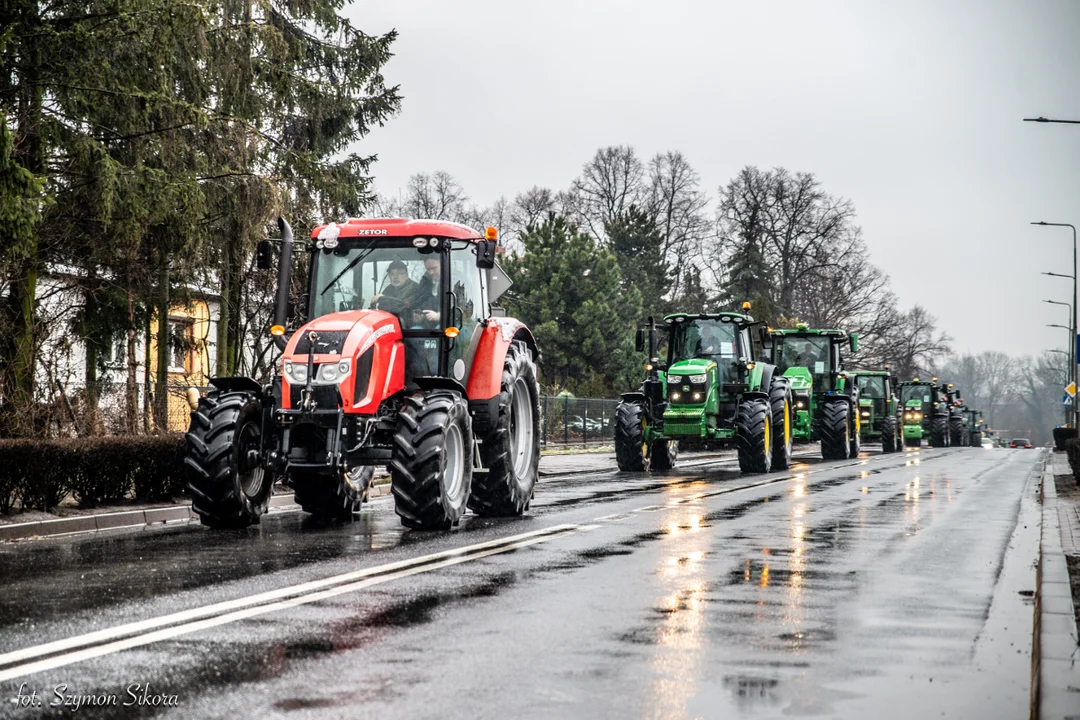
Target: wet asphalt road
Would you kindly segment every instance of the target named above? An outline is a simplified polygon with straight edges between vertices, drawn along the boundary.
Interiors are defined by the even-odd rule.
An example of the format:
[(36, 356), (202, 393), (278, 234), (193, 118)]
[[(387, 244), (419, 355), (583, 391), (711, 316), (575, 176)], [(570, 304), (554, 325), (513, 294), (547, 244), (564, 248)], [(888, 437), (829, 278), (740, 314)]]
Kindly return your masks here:
[(491, 522), (470, 516), (454, 533), (430, 534), (403, 531), (387, 499), (375, 500), (359, 521), (345, 526), (314, 527), (298, 513), (267, 516), (259, 527), (240, 532), (212, 532), (194, 525), (0, 545), (0, 717), (57, 716), (55, 687), (73, 695), (116, 696), (116, 704), (66, 709), (74, 717), (221, 717), (498, 718), (937, 717), (1016, 718), (1027, 714), (1034, 569), (1038, 538), (1034, 478), (1040, 450), (925, 449), (890, 455), (867, 452), (858, 460), (826, 463), (807, 456), (789, 473), (741, 477), (727, 460), (661, 474), (600, 474), (545, 477), (526, 518)]

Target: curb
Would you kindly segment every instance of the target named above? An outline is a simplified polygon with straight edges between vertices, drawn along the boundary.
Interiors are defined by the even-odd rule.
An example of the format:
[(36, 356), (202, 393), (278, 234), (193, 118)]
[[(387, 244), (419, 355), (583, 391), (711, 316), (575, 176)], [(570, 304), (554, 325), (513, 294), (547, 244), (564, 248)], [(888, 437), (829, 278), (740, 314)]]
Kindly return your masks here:
[(1062, 550), (1052, 456), (1046, 455), (1043, 467), (1041, 485), (1041, 518), (1039, 560), (1036, 569), (1036, 585), (1032, 655), (1031, 720), (1074, 720), (1080, 716), (1080, 638), (1076, 625), (1066, 558)]
[[(163, 523), (187, 522), (198, 518), (189, 505), (183, 505), (57, 519), (14, 524), (0, 525), (0, 542), (127, 528)], [(274, 495), (269, 502), (269, 512), (289, 512), (299, 509), (291, 493)], [(375, 498), (390, 494), (390, 483), (371, 486), (368, 498)]]

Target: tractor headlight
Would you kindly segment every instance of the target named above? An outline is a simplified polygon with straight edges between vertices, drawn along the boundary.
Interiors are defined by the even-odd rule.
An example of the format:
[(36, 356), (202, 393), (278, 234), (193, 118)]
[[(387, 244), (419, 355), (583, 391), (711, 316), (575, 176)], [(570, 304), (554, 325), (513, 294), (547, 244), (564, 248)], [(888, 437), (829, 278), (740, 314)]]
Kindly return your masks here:
[(701, 393), (694, 393), (693, 396), (693, 400), (696, 401), (700, 401), (701, 399)]
[(675, 401), (679, 400), (680, 396), (680, 393), (676, 392), (671, 393), (671, 398), (674, 402)]
[(706, 383), (708, 378), (708, 373), (704, 374), (696, 375), (689, 376), (689, 382), (693, 384), (702, 384)]
[(870, 412), (866, 410), (863, 410), (861, 413), (862, 417), (868, 417), (870, 416)]
[(667, 378), (668, 383), (671, 384), (676, 385), (682, 382), (681, 376), (673, 375), (668, 375)]
[(305, 384), (307, 380), (307, 368), (306, 364), (294, 363), (286, 361), (284, 365), (284, 375), (291, 384)]
[(913, 415), (914, 419), (919, 420), (921, 420), (923, 416), (921, 412), (915, 412)]
[(805, 405), (803, 401), (801, 400), (800, 400), (796, 402), (796, 408), (799, 409), (804, 409)]
[(350, 367), (348, 360), (343, 360), (336, 363), (327, 363), (320, 366), (317, 373), (317, 377), (320, 384), (336, 384), (347, 375)]

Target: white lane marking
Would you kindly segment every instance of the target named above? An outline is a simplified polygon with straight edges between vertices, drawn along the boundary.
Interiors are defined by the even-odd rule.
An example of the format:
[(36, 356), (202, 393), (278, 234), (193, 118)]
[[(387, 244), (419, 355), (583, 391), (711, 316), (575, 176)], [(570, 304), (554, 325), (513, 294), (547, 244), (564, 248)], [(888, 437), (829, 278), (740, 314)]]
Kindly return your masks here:
[(484, 556), (478, 553), (492, 549), (498, 549), (508, 544), (536, 538), (544, 539), (580, 529), (577, 525), (563, 524), (544, 529), (377, 566), (236, 599), (113, 627), (40, 645), (0, 654), (0, 666), (103, 642), (183, 622), (187, 622), (322, 589), (334, 585), (340, 585), (364, 578), (408, 570), (418, 566), (429, 567), (429, 563), (464, 556), (468, 559)]
[(0, 682), (2, 682), (165, 640), (273, 612), (316, 602), (394, 580), (480, 559), (537, 544), (585, 530), (596, 529), (595, 525), (565, 525), (561, 531), (553, 532), (554, 528), (547, 529), (546, 534), (527, 533), (533, 537), (506, 545), (463, 556), (451, 557), (429, 564), (341, 585), (327, 589), (290, 598), (269, 604), (260, 605), (108, 643), (9, 668), (0, 672)]

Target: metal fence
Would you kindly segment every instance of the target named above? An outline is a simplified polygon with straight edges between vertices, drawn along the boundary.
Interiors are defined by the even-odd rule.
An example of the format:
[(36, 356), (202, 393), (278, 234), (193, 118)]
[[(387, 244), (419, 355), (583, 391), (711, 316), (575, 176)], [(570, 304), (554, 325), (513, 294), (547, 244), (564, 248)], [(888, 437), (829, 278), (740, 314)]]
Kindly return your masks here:
[(540, 396), (543, 431), (542, 440), (543, 445), (583, 446), (614, 443), (614, 432), (615, 408), (619, 401), (615, 399), (595, 398), (579, 398), (563, 396)]

